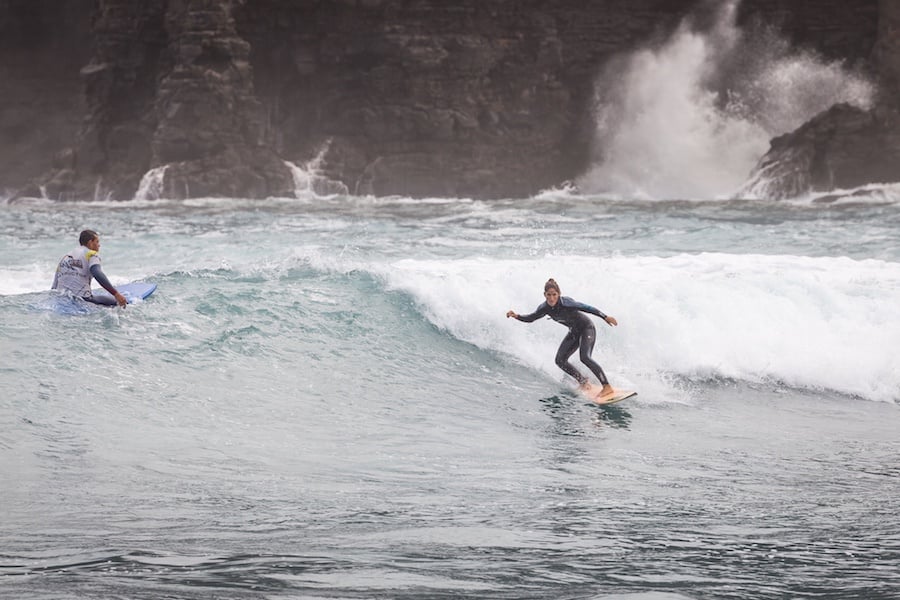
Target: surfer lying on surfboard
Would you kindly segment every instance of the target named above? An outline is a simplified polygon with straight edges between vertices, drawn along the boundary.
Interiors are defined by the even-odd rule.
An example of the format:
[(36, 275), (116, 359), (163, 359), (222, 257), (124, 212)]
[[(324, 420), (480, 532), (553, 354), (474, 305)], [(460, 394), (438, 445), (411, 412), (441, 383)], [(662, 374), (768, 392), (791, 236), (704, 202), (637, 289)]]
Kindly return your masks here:
[(545, 283), (544, 290), (545, 301), (532, 314), (520, 315), (511, 309), (506, 316), (529, 323), (546, 316), (568, 327), (569, 331), (559, 347), (555, 361), (562, 370), (577, 380), (583, 389), (590, 386), (589, 380), (567, 360), (576, 350), (580, 349), (580, 359), (594, 374), (603, 386), (599, 396), (601, 400), (615, 393), (600, 365), (592, 359), (591, 355), (596, 337), (596, 330), (591, 320), (584, 313), (589, 313), (598, 316), (611, 326), (617, 326), (616, 319), (591, 306), (576, 301), (571, 298), (561, 296), (560, 289), (556, 281), (551, 278)]

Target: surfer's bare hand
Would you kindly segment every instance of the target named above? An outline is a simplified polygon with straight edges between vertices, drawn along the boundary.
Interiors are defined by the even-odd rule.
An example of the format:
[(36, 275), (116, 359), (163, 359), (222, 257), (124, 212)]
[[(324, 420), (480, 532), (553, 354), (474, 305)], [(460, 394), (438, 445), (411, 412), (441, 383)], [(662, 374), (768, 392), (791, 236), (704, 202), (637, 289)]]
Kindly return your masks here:
[(120, 293), (117, 292), (114, 297), (119, 305), (124, 309), (127, 305), (127, 301), (125, 297)]
[(516, 318), (519, 316), (512, 310), (510, 310), (506, 313), (506, 317), (509, 318)]
[(611, 326), (617, 326), (617, 321), (614, 317), (610, 316), (606, 316), (608, 317), (605, 317), (605, 321)]

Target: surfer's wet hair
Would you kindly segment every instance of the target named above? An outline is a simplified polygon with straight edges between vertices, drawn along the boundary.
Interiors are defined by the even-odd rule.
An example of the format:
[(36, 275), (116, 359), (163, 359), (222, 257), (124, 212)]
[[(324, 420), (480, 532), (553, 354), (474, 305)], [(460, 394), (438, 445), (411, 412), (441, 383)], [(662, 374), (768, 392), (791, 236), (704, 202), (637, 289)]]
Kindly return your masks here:
[(83, 246), (94, 239), (99, 237), (98, 233), (90, 229), (81, 231), (79, 238), (79, 243)]
[(544, 285), (544, 293), (551, 289), (556, 290), (557, 294), (561, 294), (559, 286), (554, 278), (550, 278)]

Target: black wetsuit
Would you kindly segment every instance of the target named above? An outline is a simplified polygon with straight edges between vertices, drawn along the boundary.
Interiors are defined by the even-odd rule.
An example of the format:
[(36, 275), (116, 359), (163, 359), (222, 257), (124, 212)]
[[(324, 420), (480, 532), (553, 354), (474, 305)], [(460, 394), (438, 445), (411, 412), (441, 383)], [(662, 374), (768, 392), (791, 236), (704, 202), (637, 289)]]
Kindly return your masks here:
[(600, 365), (593, 360), (591, 356), (596, 336), (596, 331), (592, 322), (584, 313), (590, 313), (606, 320), (606, 315), (596, 308), (576, 301), (568, 297), (560, 297), (556, 305), (551, 307), (547, 302), (542, 303), (534, 312), (528, 315), (520, 315), (516, 317), (519, 321), (532, 322), (544, 316), (548, 316), (555, 321), (568, 327), (569, 331), (559, 347), (555, 361), (561, 369), (582, 384), (588, 381), (568, 360), (576, 349), (580, 349), (580, 359), (595, 375), (601, 384), (607, 385), (608, 381)]

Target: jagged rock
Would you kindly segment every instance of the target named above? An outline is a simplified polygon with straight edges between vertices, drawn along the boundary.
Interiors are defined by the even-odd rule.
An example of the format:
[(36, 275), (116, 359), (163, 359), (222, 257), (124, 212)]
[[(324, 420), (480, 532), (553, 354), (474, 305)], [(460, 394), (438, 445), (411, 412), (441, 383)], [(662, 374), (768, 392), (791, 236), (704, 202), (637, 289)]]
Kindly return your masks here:
[[(5, 85), (0, 107), (0, 186), (43, 188), (53, 197), (80, 198), (102, 194), (128, 200), (146, 171), (167, 164), (165, 188), (169, 195), (280, 195), (292, 192), (291, 176), (281, 159), (303, 164), (321, 153), (321, 175), (356, 193), (496, 197), (528, 195), (581, 174), (592, 156), (594, 78), (604, 61), (668, 31), (689, 12), (709, 5), (701, 0), (606, 0), (600, 2), (521, 0), (423, 0), (411, 3), (405, 0), (144, 0), (0, 0), (0, 74)], [(860, 62), (869, 59), (878, 26), (889, 32), (900, 4), (886, 0), (798, 2), (791, 0), (742, 0), (742, 20), (757, 18), (781, 26), (793, 41), (819, 48), (826, 56)], [(900, 62), (893, 41), (882, 36), (876, 58), (887, 88), (894, 89)], [(841, 145), (824, 143), (825, 127), (804, 146), (836, 156), (821, 163), (842, 180)], [(798, 149), (793, 164), (822, 162)], [(51, 164), (61, 148), (72, 148), (63, 161)], [(834, 136), (862, 124), (835, 125)], [(825, 180), (811, 172), (809, 182)]]
[(59, 3), (38, 3), (33, 0), (0, 0), (0, 119), (0, 195), (5, 188), (13, 190), (48, 170), (53, 156), (63, 147), (73, 146), (85, 113), (85, 102), (78, 70), (88, 61), (91, 51), (90, 18), (94, 0), (70, 0)]
[(874, 51), (874, 57), (878, 67), (881, 94), (879, 99), (881, 104), (900, 109), (900, 34), (900, 3), (895, 0), (879, 0), (879, 14), (877, 42)]
[(868, 183), (900, 181), (900, 120), (896, 111), (885, 109), (868, 111), (845, 104), (840, 104), (819, 115), (795, 131), (772, 140), (770, 149), (760, 162), (750, 181), (740, 195), (777, 199), (793, 198), (812, 192), (854, 188)]
[(265, 145), (262, 133), (262, 108), (255, 96), (249, 57), (250, 45), (236, 34), (232, 12), (234, 2), (211, 0), (170, 0), (167, 7), (165, 23), (169, 38), (168, 48), (174, 64), (159, 83), (155, 104), (157, 126), (151, 143), (153, 151), (151, 166), (169, 165), (166, 175), (165, 192), (168, 197), (212, 196), (260, 197), (289, 194), (292, 188), (291, 176), (283, 161)]
[(878, 68), (879, 92), (875, 108), (865, 110), (845, 104), (839, 104), (820, 114), (794, 131), (772, 140), (770, 150), (762, 157), (746, 185), (739, 195), (777, 199), (793, 198), (814, 192), (824, 192), (836, 189), (850, 189), (872, 183), (890, 183), (900, 181), (900, 55), (900, 38), (895, 34), (900, 28), (900, 3), (895, 0), (879, 0), (879, 20), (877, 41), (874, 46), (875, 61)]
[(166, 171), (162, 196), (168, 198), (209, 197), (222, 196), (242, 198), (263, 198), (271, 196), (289, 196), (293, 186), (289, 170), (275, 154), (265, 149), (250, 151), (246, 148), (237, 149), (233, 147), (224, 149), (222, 153), (186, 161), (170, 163)]

